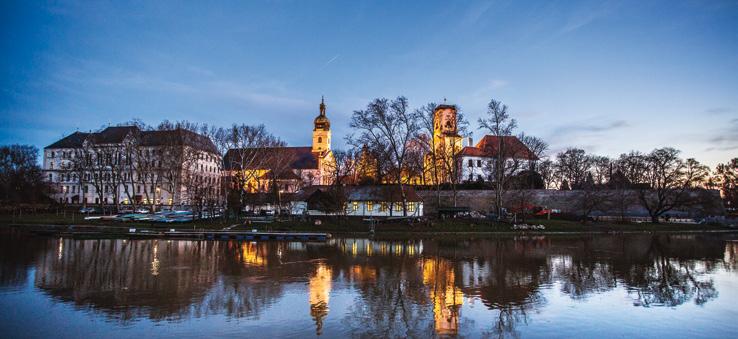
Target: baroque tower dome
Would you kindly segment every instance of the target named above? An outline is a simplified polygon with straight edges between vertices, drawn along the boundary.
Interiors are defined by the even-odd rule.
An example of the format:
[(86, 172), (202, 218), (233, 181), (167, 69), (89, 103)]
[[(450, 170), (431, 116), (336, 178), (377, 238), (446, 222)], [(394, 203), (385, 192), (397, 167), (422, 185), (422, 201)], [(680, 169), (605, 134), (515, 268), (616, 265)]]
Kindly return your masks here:
[(321, 96), (320, 113), (315, 119), (314, 122), (314, 126), (315, 126), (314, 130), (330, 130), (330, 122), (328, 118), (326, 116), (326, 106), (324, 102), (324, 98), (322, 97)]

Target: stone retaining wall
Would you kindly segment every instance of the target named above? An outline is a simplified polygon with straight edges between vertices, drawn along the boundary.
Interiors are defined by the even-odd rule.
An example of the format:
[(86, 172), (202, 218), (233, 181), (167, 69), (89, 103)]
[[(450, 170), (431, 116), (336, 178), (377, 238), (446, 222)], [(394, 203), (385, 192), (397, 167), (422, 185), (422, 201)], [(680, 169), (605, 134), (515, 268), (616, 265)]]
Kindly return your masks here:
[[(579, 214), (578, 206), (583, 199), (596, 198), (589, 193), (576, 190), (567, 191), (566, 190), (512, 190), (505, 193), (505, 200), (507, 205), (524, 202), (531, 205), (560, 210), (564, 213)], [(608, 202), (601, 204), (602, 208), (594, 211), (589, 215), (618, 215), (623, 214), (629, 216), (648, 216), (648, 211), (640, 205), (638, 198), (638, 192), (634, 190), (617, 191), (613, 190), (599, 191), (597, 198)], [(673, 216), (695, 217), (714, 216), (725, 216), (725, 211), (718, 191), (691, 190), (689, 195), (696, 199), (700, 198), (701, 203), (686, 208), (682, 208), (668, 213)], [(494, 209), (495, 192), (491, 190), (458, 190), (456, 207), (468, 207), (472, 210), (487, 213)], [(433, 190), (416, 190), (424, 201), (426, 215), (434, 215), (437, 210), (437, 192)], [(448, 189), (441, 192), (441, 206), (453, 206), (453, 192)]]

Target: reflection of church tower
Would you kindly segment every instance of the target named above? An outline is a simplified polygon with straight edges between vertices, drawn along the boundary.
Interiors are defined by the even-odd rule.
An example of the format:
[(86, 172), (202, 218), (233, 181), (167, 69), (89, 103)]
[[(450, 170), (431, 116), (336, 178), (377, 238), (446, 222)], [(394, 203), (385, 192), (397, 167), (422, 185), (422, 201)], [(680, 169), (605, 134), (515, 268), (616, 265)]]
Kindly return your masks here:
[(451, 262), (447, 260), (439, 258), (425, 259), (422, 263), (423, 283), (429, 287), (429, 298), (433, 304), (434, 326), (436, 333), (442, 336), (449, 335), (457, 336), (459, 322), (460, 310), (463, 303), (463, 294), (456, 285), (454, 268)]
[(320, 114), (315, 118), (314, 123), (314, 127), (312, 141), (312, 152), (321, 153), (325, 152), (330, 150), (331, 146), (331, 139), (330, 122), (326, 115), (326, 106), (322, 97), (321, 99), (320, 110)]
[(316, 335), (322, 335), (323, 319), (327, 316), (329, 309), (329, 297), (332, 286), (332, 272), (331, 268), (321, 263), (319, 263), (316, 268), (315, 274), (310, 278), (308, 287), (310, 308), (310, 314), (316, 324)]

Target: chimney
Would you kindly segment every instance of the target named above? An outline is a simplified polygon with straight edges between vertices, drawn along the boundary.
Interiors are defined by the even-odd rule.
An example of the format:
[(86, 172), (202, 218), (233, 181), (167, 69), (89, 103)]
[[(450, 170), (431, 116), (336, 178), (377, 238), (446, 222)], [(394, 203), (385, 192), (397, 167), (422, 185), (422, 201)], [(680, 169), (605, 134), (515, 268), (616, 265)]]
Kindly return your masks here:
[(470, 147), (474, 147), (473, 140), (473, 139), (471, 136), (467, 138), (468, 140), (468, 146)]

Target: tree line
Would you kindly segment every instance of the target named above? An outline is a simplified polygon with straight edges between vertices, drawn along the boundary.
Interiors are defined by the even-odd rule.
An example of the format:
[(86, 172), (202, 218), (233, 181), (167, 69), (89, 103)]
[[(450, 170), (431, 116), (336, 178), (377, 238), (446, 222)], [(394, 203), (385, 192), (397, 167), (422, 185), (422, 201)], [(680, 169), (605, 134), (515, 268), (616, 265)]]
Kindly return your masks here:
[[(610, 195), (600, 198), (605, 193), (638, 191), (638, 200), (655, 218), (684, 204), (691, 189), (720, 189), (729, 206), (735, 206), (737, 197), (738, 158), (717, 166), (714, 172), (693, 158), (682, 159), (678, 150), (669, 147), (656, 149), (648, 153), (634, 151), (612, 158), (590, 154), (580, 148), (570, 148), (550, 156), (548, 144), (542, 139), (518, 131), (518, 125), (505, 103), (492, 99), (477, 124), (477, 128), (496, 138), (498, 156), (483, 165), (490, 177), (485, 186), (495, 192), (492, 210), (501, 216), (503, 209), (511, 203), (506, 197), (509, 189), (538, 188), (584, 191), (591, 195), (581, 210), (596, 210), (599, 201), (617, 200)], [(280, 178), (292, 171), (293, 153), (276, 151), (287, 144), (268, 131), (264, 125), (234, 124), (225, 128), (184, 121), (176, 122), (164, 121), (154, 128), (137, 120), (120, 125), (134, 125), (145, 131), (191, 131), (208, 138), (214, 145), (224, 168), (238, 170), (214, 180), (197, 169), (203, 154), (192, 147), (173, 147), (177, 143), (165, 141), (156, 149), (136, 137), (123, 145), (87, 144), (70, 155), (66, 174), (81, 185), (94, 187), (101, 205), (106, 192), (122, 187), (129, 201), (139, 194), (154, 207), (158, 195), (157, 186), (174, 193), (179, 185), (186, 187), (189, 202), (201, 210), (222, 203), (237, 213), (258, 198), (249, 192), (263, 191), (263, 187), (252, 187), (266, 181), (273, 201), (281, 205)], [(459, 147), (438, 144), (433, 136), (435, 111), (439, 104), (431, 102), (413, 109), (404, 96), (393, 99), (378, 98), (369, 102), (365, 108), (352, 112), (350, 123), (353, 132), (346, 137), (347, 150), (333, 150), (333, 156), (327, 158), (325, 184), (333, 185), (382, 183), (398, 185), (402, 194), (403, 215), (406, 213), (406, 185), (422, 185), (436, 191), (437, 204), (441, 203), (441, 189), (451, 189), (455, 207), (457, 188), (466, 181), (459, 175), (460, 161)], [(2, 147), (3, 162), (0, 175), (4, 201), (36, 201), (50, 189), (44, 185), (38, 163), (38, 150), (30, 146), (11, 145)], [(503, 139), (515, 135), (533, 153), (533, 158), (524, 158)], [(469, 134), (470, 124), (461, 108), (457, 106), (457, 128), (460, 135)], [(296, 173), (300, 181), (313, 181), (312, 173)], [(161, 133), (158, 138), (183, 136)], [(113, 204), (120, 204), (115, 193)]]

